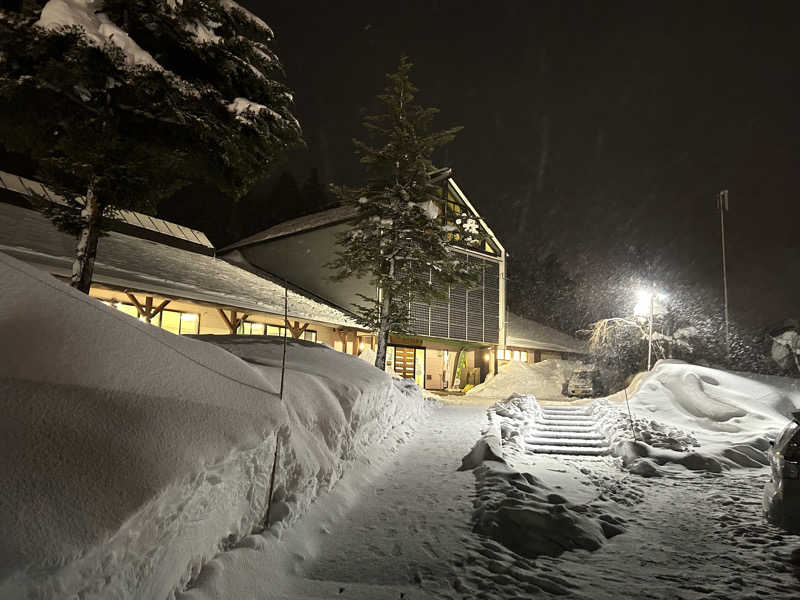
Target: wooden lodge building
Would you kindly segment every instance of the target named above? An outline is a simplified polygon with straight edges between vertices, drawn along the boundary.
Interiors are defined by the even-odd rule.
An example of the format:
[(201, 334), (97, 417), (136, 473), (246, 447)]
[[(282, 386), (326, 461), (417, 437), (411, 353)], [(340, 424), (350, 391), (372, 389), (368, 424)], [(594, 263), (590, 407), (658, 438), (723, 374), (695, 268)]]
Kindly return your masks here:
[[(286, 335), (328, 345), (354, 355), (374, 345), (374, 337), (357, 323), (351, 311), (360, 294), (375, 294), (363, 280), (332, 282), (327, 264), (335, 254), (337, 234), (346, 230), (353, 213), (347, 208), (335, 208), (277, 225), (217, 251), (202, 232), (135, 212), (121, 210), (100, 242), (90, 295), (135, 317), (176, 334)], [(586, 352), (581, 343), (565, 334), (506, 313), (506, 254), (502, 245), (452, 179), (445, 180), (437, 206), (440, 218), (446, 221), (469, 215), (481, 225), (487, 239), (478, 246), (451, 238), (454, 249), (481, 266), (481, 280), (474, 288), (449, 287), (446, 300), (429, 304), (411, 303), (411, 333), (391, 336), (386, 368), (433, 390), (453, 389), (479, 383), (505, 361), (537, 362), (549, 358), (570, 358)], [(60, 232), (31, 205), (31, 196), (58, 202), (58, 197), (36, 182), (0, 171), (0, 250), (68, 281), (76, 244), (72, 237)], [(284, 320), (284, 294), (288, 295), (288, 320)]]
[[(90, 295), (144, 321), (177, 334), (216, 334), (285, 335), (328, 344), (354, 354), (358, 352), (359, 336), (368, 333), (360, 328), (349, 313), (288, 284), (288, 323), (284, 321), (284, 283), (265, 273), (236, 266), (215, 256), (214, 248), (204, 233), (135, 212), (121, 211), (113, 223), (111, 231), (100, 239)], [(57, 200), (42, 184), (0, 171), (0, 251), (47, 271), (59, 278), (69, 280), (75, 248), (75, 238), (56, 230), (49, 220), (32, 208), (29, 199), (32, 195)]]

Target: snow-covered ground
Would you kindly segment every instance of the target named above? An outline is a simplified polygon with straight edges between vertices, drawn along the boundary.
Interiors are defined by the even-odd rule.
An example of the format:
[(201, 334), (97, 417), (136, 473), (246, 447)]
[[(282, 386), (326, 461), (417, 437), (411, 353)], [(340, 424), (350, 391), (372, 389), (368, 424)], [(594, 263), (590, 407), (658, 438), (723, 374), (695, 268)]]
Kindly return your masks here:
[[(522, 377), (510, 398), (490, 406), (453, 406), (425, 400), (413, 383), (392, 378), (363, 361), (308, 342), (289, 345), (284, 402), (277, 397), (282, 340), (241, 337), (182, 338), (135, 321), (0, 253), (0, 326), (4, 335), (0, 365), (1, 432), (7, 448), (0, 456), (3, 492), (0, 498), (0, 598), (177, 598), (181, 600), (369, 598), (526, 598), (534, 596), (581, 598), (796, 598), (800, 592), (800, 539), (764, 522), (760, 495), (767, 478), (763, 447), (800, 403), (798, 380), (761, 377), (663, 361), (628, 390), (635, 440), (624, 395), (579, 404), (580, 412), (538, 403), (529, 386), (542, 384)], [(608, 456), (575, 456), (532, 452), (530, 432), (541, 437), (555, 418), (595, 424), (607, 439)], [(269, 523), (263, 523), (276, 440), (281, 444)], [(473, 397), (491, 403), (492, 395)]]
[[(315, 497), (331, 488), (353, 462), (393, 447), (424, 417), (430, 406), (413, 383), (393, 378), (358, 359), (315, 344), (293, 340), (288, 347), (284, 399), (279, 398), (282, 338), (214, 337), (204, 341), (177, 336), (135, 320), (0, 252), (0, 327), (3, 342), (0, 352), (0, 432), (5, 443), (0, 459), (3, 492), (0, 498), (0, 598), (166, 598), (192, 584), (205, 562), (266, 526), (278, 532), (307, 511)], [(280, 445), (269, 525), (264, 522), (276, 442)]]

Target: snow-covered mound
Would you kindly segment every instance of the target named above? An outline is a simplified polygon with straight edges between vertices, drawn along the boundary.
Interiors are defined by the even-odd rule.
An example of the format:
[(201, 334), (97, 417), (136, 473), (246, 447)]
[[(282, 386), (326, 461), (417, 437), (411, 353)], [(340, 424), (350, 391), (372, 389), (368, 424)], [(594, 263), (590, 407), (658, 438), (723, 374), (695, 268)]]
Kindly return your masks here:
[(426, 406), (414, 383), (395, 380), (360, 360), (317, 345), (293, 341), (288, 348), (284, 401), (278, 397), (282, 341), (266, 338), (216, 338), (217, 345), (176, 335), (137, 321), (0, 252), (0, 399), (3, 415), (0, 426), (5, 448), (0, 457), (3, 493), (0, 497), (0, 598), (166, 598), (189, 581), (208, 559), (264, 525), (266, 498), (277, 442), (281, 444), (270, 521), (292, 522), (317, 495), (337, 482), (350, 460), (363, 455), (395, 425), (421, 417)]
[(574, 371), (578, 362), (553, 359), (533, 364), (511, 361), (501, 366), (496, 376), (491, 376), (483, 383), (474, 387), (467, 392), (467, 396), (477, 396), (491, 398), (504, 399), (516, 393), (533, 395), (540, 399), (564, 399), (562, 392), (564, 385)]
[(766, 452), (771, 438), (785, 425), (793, 410), (800, 406), (800, 381), (795, 379), (730, 372), (693, 365), (673, 360), (658, 361), (650, 373), (638, 382), (638, 390), (631, 395), (629, 404), (638, 441), (633, 441), (626, 407), (620, 407), (613, 449), (630, 466), (647, 471), (653, 471), (645, 462), (684, 464), (687, 468), (716, 471), (737, 466), (761, 466), (767, 464)]

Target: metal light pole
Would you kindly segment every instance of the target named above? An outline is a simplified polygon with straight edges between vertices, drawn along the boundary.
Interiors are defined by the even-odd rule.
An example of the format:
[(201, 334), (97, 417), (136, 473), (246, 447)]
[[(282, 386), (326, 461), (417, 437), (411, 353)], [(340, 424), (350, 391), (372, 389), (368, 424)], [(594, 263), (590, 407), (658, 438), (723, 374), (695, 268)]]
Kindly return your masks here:
[(727, 274), (726, 255), (725, 230), (725, 212), (729, 210), (728, 197), (728, 190), (722, 190), (717, 197), (717, 205), (720, 211), (721, 236), (722, 256), (724, 296), (725, 337), (727, 351), (730, 355), (729, 315), (728, 300)]
[(654, 305), (655, 293), (650, 292), (649, 322), (648, 349), (648, 356), (647, 371), (651, 370), (652, 362), (652, 341), (653, 331), (654, 309)]

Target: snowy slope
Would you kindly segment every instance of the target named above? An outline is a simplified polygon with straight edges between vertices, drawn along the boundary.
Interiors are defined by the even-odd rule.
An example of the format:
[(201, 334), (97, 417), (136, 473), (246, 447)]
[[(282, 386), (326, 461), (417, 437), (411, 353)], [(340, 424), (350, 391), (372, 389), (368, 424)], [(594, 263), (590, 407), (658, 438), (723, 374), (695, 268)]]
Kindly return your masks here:
[(0, 528), (5, 536), (0, 551), (0, 598), (165, 598), (188, 582), (206, 561), (262, 526), (276, 439), (281, 442), (271, 519), (278, 529), (298, 518), (320, 492), (332, 486), (355, 458), (363, 455), (394, 426), (421, 418), (426, 406), (415, 385), (397, 381), (364, 362), (318, 345), (292, 341), (288, 346), (285, 402), (278, 398), (281, 344), (271, 338), (215, 338), (224, 347), (173, 335), (140, 322), (75, 291), (46, 274), (0, 253), (0, 340), (0, 401), (4, 415), (0, 430), (6, 445), (0, 461), (4, 493), (0, 497)]

